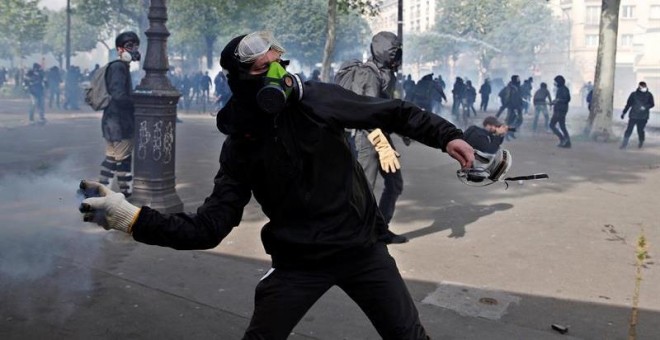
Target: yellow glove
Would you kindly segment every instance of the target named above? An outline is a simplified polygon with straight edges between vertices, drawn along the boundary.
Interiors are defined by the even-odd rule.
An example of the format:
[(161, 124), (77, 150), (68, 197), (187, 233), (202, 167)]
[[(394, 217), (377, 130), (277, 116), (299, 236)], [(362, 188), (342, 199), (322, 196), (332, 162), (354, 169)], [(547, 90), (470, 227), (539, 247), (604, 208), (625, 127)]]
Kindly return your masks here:
[(119, 230), (130, 234), (132, 227), (141, 209), (129, 203), (125, 198), (123, 194), (114, 192), (107, 187), (97, 182), (83, 180), (80, 184), (80, 190), (86, 197), (82, 202), (79, 212), (83, 213), (83, 221), (95, 223), (101, 226), (106, 230), (113, 229)]
[(368, 139), (375, 148), (376, 152), (377, 151), (381, 167), (386, 173), (394, 173), (400, 168), (400, 164), (398, 160), (399, 154), (392, 147), (383, 133), (380, 129), (375, 129), (368, 135)]

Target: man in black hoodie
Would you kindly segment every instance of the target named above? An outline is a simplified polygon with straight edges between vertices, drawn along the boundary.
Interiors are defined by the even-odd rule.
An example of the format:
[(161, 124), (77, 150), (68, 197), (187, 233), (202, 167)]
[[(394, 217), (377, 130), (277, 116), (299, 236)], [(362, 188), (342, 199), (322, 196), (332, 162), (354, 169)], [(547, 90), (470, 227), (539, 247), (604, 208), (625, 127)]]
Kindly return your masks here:
[(638, 147), (642, 148), (645, 138), (645, 132), (644, 130), (649, 118), (650, 109), (654, 107), (654, 99), (652, 95), (648, 90), (646, 83), (642, 81), (636, 90), (630, 94), (621, 116), (621, 120), (625, 118), (626, 113), (630, 110), (629, 122), (624, 134), (624, 137), (620, 148), (623, 149), (627, 147), (630, 137), (635, 126), (637, 126), (638, 138)]
[[(347, 69), (342, 68), (337, 73), (337, 83), (360, 95), (388, 99), (392, 99), (397, 81), (395, 73), (401, 63), (401, 41), (393, 32), (382, 31), (373, 36), (370, 48), (372, 55), (365, 64), (355, 64), (349, 61)], [(387, 152), (380, 151), (369, 136), (373, 136), (374, 130), (357, 129), (351, 131), (351, 137), (354, 145), (358, 160), (364, 171), (368, 182), (373, 190), (379, 173), (383, 180), (384, 186), (378, 206), (388, 226), (393, 217), (396, 203), (403, 190), (403, 178), (399, 167), (394, 166), (393, 171), (389, 171), (385, 158), (398, 163), (398, 154), (392, 145), (391, 136), (386, 132), (381, 135), (388, 143)], [(396, 234), (389, 229), (383, 239), (387, 243), (404, 243), (408, 241), (406, 237)], [(347, 72), (352, 67), (357, 67), (350, 81), (341, 81), (343, 72)], [(429, 90), (434, 86), (430, 75), (428, 81)], [(424, 81), (424, 77), (415, 87), (415, 93)], [(430, 112), (431, 98), (428, 98), (428, 109)], [(393, 159), (392, 154), (396, 155)]]
[[(553, 114), (550, 123), (550, 127), (555, 135), (558, 137), (560, 142), (557, 146), (563, 148), (571, 148), (571, 142), (569, 134), (566, 127), (566, 116), (571, 98), (569, 89), (565, 85), (565, 80), (563, 76), (559, 75), (554, 78), (555, 85), (557, 89), (555, 99), (553, 102)], [(557, 129), (557, 123), (561, 130)]]
[[(261, 235), (266, 252), (271, 255), (273, 268), (261, 279), (256, 288), (254, 313), (244, 339), (286, 339), (293, 328), (315, 302), (335, 284), (343, 289), (365, 312), (381, 336), (388, 339), (426, 339), (415, 305), (386, 246), (378, 239), (387, 229), (363, 171), (352, 154), (344, 135), (344, 128), (379, 129), (408, 136), (424, 144), (447, 151), (463, 168), (472, 167), (475, 152), (462, 138), (462, 132), (444, 119), (401, 100), (361, 96), (334, 84), (315, 82), (298, 83), (296, 75), (283, 74), (280, 82), (269, 76), (280, 72), (284, 50), (271, 35), (262, 31), (233, 38), (221, 52), (221, 65), (228, 73), (228, 82), (233, 95), (216, 117), (219, 130), (228, 135), (222, 147), (219, 170), (215, 178), (213, 191), (196, 213), (162, 214), (146, 206), (139, 208), (128, 203), (123, 196), (95, 183), (84, 181), (81, 185), (89, 191), (99, 191), (100, 197), (85, 198), (81, 206), (85, 221), (94, 221), (106, 227), (127, 232), (137, 241), (180, 249), (209, 249), (217, 246), (241, 220), (244, 207), (253, 195), (270, 221), (262, 228)], [(285, 101), (260, 101), (265, 91), (272, 93), (274, 83), (283, 84)]]

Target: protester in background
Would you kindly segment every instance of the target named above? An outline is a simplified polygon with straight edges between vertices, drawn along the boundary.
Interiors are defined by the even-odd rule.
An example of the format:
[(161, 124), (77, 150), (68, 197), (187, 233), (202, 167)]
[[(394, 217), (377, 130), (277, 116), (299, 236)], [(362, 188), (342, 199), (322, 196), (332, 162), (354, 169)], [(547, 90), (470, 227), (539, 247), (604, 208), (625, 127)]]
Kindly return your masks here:
[(100, 178), (99, 182), (105, 185), (109, 185), (111, 180), (116, 176), (117, 183), (121, 193), (128, 198), (132, 193), (132, 185), (133, 181), (132, 170), (133, 139), (135, 127), (134, 116), (134, 105), (131, 97), (132, 83), (129, 63), (140, 60), (139, 46), (140, 40), (136, 33), (128, 31), (120, 34), (114, 39), (119, 58), (109, 64), (106, 70), (106, 81), (108, 93), (111, 97), (109, 105), (104, 109), (102, 119), (102, 129), (103, 137), (106, 142), (105, 158), (101, 165)]
[(432, 73), (424, 76), (415, 84), (412, 97), (408, 99), (423, 109), (429, 112), (433, 112), (433, 104), (435, 101), (440, 102), (444, 99), (446, 102), (446, 97), (444, 93), (437, 85), (432, 78), (433, 74)]
[(481, 96), (480, 110), (483, 112), (486, 112), (488, 108), (489, 99), (492, 89), (491, 90), (490, 79), (486, 78), (484, 82), (481, 86), (479, 90), (479, 93)]
[(65, 98), (64, 109), (71, 110), (79, 110), (79, 103), (81, 95), (80, 83), (82, 79), (82, 75), (79, 67), (71, 65), (67, 71), (65, 81)]
[[(523, 102), (520, 90), (520, 80), (518, 75), (513, 75), (508, 85), (501, 90), (499, 94), (502, 101), (503, 105), (507, 110), (506, 124), (516, 128), (522, 125), (523, 116), (522, 115), (522, 108)], [(510, 131), (507, 136), (515, 139), (515, 134)], [(498, 119), (502, 110), (501, 107), (496, 116)]]
[(320, 70), (316, 69), (314, 69), (311, 76), (309, 80), (314, 81), (321, 81), (320, 76)]
[(474, 149), (485, 153), (492, 154), (496, 153), (499, 149), (504, 140), (504, 136), (509, 132), (509, 127), (503, 124), (493, 116), (489, 116), (484, 119), (483, 124), (483, 128), (473, 125), (464, 131), (464, 140), (474, 148)]
[(208, 71), (206, 71), (200, 78), (200, 90), (202, 98), (203, 103), (209, 103), (210, 88), (212, 81), (208, 73)]
[(24, 79), (25, 87), (31, 98), (31, 104), (29, 110), (29, 119), (30, 123), (35, 123), (34, 116), (35, 111), (38, 111), (40, 116), (40, 122), (45, 124), (46, 120), (45, 118), (44, 97), (44, 73), (41, 67), (38, 63), (34, 63), (32, 68), (26, 74)]
[[(376, 130), (357, 129), (352, 133), (357, 154), (357, 159), (365, 174), (369, 186), (374, 191), (378, 174), (383, 178), (384, 188), (379, 201), (378, 206), (388, 227), (381, 239), (386, 243), (403, 243), (409, 241), (404, 236), (398, 235), (389, 230), (389, 224), (394, 214), (396, 202), (403, 191), (403, 179), (400, 169), (389, 170), (383, 167), (384, 157), (389, 156), (393, 153), (380, 153), (380, 145), (387, 145), (398, 158), (398, 154), (392, 145), (392, 140), (387, 132), (381, 132), (379, 138), (381, 143), (375, 143)], [(365, 64), (360, 66), (354, 73), (353, 80), (343, 85), (341, 80), (337, 82), (357, 94), (372, 97), (387, 99), (392, 99), (396, 81), (395, 73), (401, 64), (401, 42), (395, 34), (390, 32), (380, 32), (373, 36), (370, 48), (372, 55)], [(429, 94), (433, 89), (432, 74), (424, 77), (429, 88)], [(415, 87), (415, 96), (417, 96), (417, 88), (423, 83), (421, 79)], [(345, 70), (341, 70), (337, 74), (337, 78)], [(432, 99), (428, 97), (428, 107)]]
[(637, 127), (638, 139), (638, 147), (642, 149), (645, 139), (645, 127), (649, 119), (650, 109), (654, 107), (654, 99), (652, 94), (648, 90), (647, 84), (642, 81), (638, 85), (637, 89), (629, 95), (626, 105), (621, 115), (621, 119), (625, 118), (626, 113), (630, 110), (628, 125), (625, 131), (623, 140), (620, 148), (623, 149), (627, 147), (630, 137), (635, 126)]
[(52, 66), (49, 70), (46, 77), (49, 96), (48, 105), (49, 109), (52, 109), (53, 105), (53, 101), (55, 101), (56, 107), (58, 109), (60, 109), (60, 97), (61, 95), (60, 86), (62, 82), (62, 78), (60, 69), (56, 66)]
[(2, 88), (7, 80), (7, 71), (5, 67), (1, 67), (3, 68), (0, 68), (0, 88)]
[(474, 115), (476, 118), (477, 113), (474, 107), (474, 104), (476, 100), (477, 93), (470, 80), (469, 79), (466, 83), (465, 92), (465, 97), (467, 106), (468, 114), (469, 114), (470, 110)]
[(533, 101), (535, 110), (535, 114), (532, 128), (533, 132), (537, 132), (537, 126), (540, 113), (543, 114), (545, 121), (545, 130), (548, 131), (549, 129), (549, 114), (548, 105), (552, 103), (552, 99), (546, 83), (542, 82), (539, 89), (535, 93), (533, 97)]
[(462, 78), (456, 76), (456, 79), (452, 91), (453, 100), (452, 107), (452, 113), (456, 118), (460, 117), (460, 107), (465, 96), (465, 85)]
[(522, 113), (524, 114), (528, 114), (529, 112), (529, 108), (532, 95), (532, 87), (533, 79), (534, 78), (530, 77), (528, 79), (524, 81), (522, 85), (521, 84), (520, 89), (522, 100)]
[[(559, 144), (556, 146), (563, 148), (571, 148), (571, 141), (566, 125), (566, 118), (571, 98), (569, 89), (565, 85), (565, 77), (559, 75), (554, 78), (555, 85), (557, 89), (556, 93), (556, 97), (553, 103), (553, 114), (550, 122), (550, 126), (553, 132), (559, 139)], [(559, 125), (559, 129), (557, 129), (557, 125)]]
[(405, 81), (403, 83), (404, 95), (404, 99), (410, 101), (414, 93), (415, 81), (413, 81), (411, 76), (412, 75), (408, 74)]
[(219, 71), (214, 80), (214, 84), (215, 94), (217, 98), (217, 104), (220, 109), (225, 105), (229, 98), (230, 93), (228, 88), (227, 79), (223, 71)]

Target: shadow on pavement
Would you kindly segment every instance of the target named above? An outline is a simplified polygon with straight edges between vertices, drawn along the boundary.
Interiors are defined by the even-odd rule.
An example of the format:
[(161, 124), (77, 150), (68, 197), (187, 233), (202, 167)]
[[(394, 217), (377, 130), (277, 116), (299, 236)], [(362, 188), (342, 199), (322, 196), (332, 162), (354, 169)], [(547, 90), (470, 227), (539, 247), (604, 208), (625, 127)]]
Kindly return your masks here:
[(426, 227), (402, 234), (409, 239), (421, 237), (446, 230), (451, 228), (451, 233), (448, 237), (453, 238), (457, 238), (465, 236), (466, 230), (466, 226), (476, 221), (480, 218), (484, 217), (498, 211), (502, 211), (510, 209), (514, 206), (507, 203), (500, 203), (488, 205), (461, 205), (459, 214), (450, 214), (446, 211), (453, 209), (455, 210), (460, 208), (454, 207), (450, 207), (437, 209), (434, 213), (430, 214), (435, 217), (434, 223)]

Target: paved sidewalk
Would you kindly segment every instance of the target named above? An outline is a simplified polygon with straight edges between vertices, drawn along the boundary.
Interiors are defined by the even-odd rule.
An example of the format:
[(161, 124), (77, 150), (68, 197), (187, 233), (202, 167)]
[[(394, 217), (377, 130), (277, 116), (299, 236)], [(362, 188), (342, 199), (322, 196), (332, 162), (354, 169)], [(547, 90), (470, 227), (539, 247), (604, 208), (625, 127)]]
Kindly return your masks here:
[[(571, 150), (556, 149), (555, 137), (547, 133), (534, 136), (524, 129), (519, 138), (504, 145), (514, 154), (513, 175), (548, 171), (551, 180), (482, 188), (466, 187), (455, 178), (456, 164), (445, 155), (414, 142), (409, 148), (394, 140), (401, 154), (405, 187), (391, 228), (411, 238), (409, 243), (390, 247), (420, 311), (423, 323), (433, 339), (627, 339), (635, 283), (635, 244), (642, 231), (649, 242), (652, 259), (642, 271), (637, 339), (660, 339), (660, 272), (654, 259), (660, 239), (656, 193), (660, 187), (660, 134), (651, 132), (645, 149), (618, 150), (618, 143), (605, 144), (576, 140)], [(98, 113), (48, 113), (49, 122), (42, 127), (15, 123), (20, 114), (0, 100), (0, 135), (0, 280), (0, 339), (88, 339), (93, 338), (240, 339), (251, 315), (254, 287), (270, 265), (259, 239), (259, 230), (265, 219), (254, 200), (245, 209), (243, 222), (215, 249), (208, 251), (179, 251), (139, 244), (119, 233), (106, 231), (81, 222), (77, 209), (80, 199), (74, 194), (79, 178), (95, 178), (103, 153)], [(210, 192), (223, 136), (216, 131), (214, 118), (206, 115), (182, 115), (183, 123), (177, 125), (177, 190), (188, 211), (194, 211)], [(341, 290), (332, 289), (306, 314), (294, 331), (291, 339), (378, 339), (378, 335), (358, 307)], [(552, 323), (570, 327), (566, 335), (551, 329)]]

